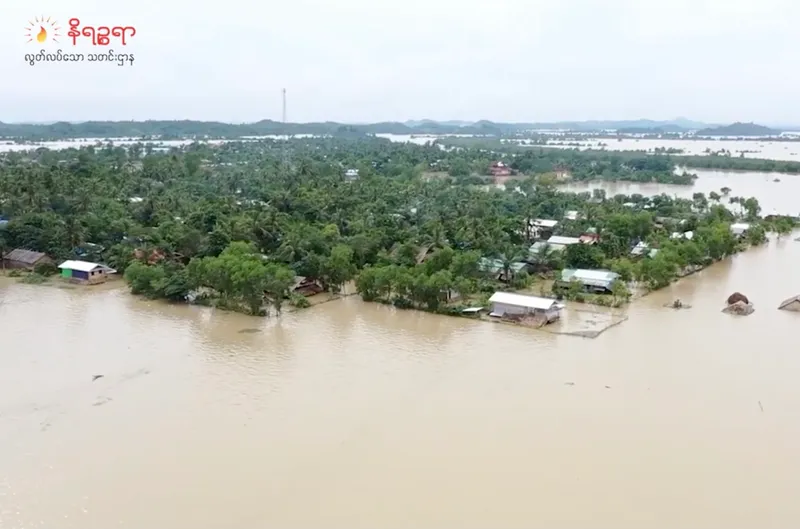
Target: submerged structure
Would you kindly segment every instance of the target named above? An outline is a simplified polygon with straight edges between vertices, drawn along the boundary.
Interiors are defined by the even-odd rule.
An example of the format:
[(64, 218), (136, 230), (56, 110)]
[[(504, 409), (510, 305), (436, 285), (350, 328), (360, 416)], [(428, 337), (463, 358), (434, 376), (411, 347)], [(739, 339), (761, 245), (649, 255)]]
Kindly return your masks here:
[(543, 319), (545, 323), (549, 323), (558, 319), (564, 306), (555, 299), (530, 296), (506, 292), (495, 292), (489, 300), (491, 307), (491, 311), (490, 316), (512, 318), (520, 319), (526, 317), (531, 317)]
[(800, 312), (800, 295), (796, 295), (783, 301), (779, 306), (778, 309), (781, 310)]
[(72, 282), (82, 284), (97, 284), (106, 282), (110, 274), (116, 273), (115, 270), (105, 265), (90, 262), (74, 260), (68, 260), (57, 266), (61, 271), (61, 277), (68, 279)]
[(0, 260), (3, 268), (20, 269), (33, 270), (38, 264), (52, 261), (45, 253), (18, 248), (4, 255), (0, 256)]

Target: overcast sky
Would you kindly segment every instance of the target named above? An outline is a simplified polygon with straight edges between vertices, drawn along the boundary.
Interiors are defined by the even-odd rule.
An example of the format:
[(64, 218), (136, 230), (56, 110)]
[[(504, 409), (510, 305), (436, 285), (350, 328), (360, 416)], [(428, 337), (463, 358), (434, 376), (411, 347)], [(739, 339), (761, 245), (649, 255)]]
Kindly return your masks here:
[[(160, 1), (40, 0), (32, 3), (3, 0), (0, 19), (0, 121), (195, 119), (240, 122), (281, 117), (281, 88), (288, 89), (288, 120), (363, 122), (428, 118), (509, 121), (538, 121), (685, 117), (712, 122), (751, 121), (766, 123), (800, 123), (800, 0), (290, 0)], [(107, 48), (135, 54), (132, 67), (98, 63), (26, 64), (25, 53), (76, 49), (64, 35), (60, 44), (26, 43), (26, 25), (37, 15), (56, 18), (65, 36), (69, 18), (79, 18), (84, 25), (135, 26), (137, 33), (126, 47), (112, 45)], [(93, 47), (79, 44), (77, 52), (90, 53)]]

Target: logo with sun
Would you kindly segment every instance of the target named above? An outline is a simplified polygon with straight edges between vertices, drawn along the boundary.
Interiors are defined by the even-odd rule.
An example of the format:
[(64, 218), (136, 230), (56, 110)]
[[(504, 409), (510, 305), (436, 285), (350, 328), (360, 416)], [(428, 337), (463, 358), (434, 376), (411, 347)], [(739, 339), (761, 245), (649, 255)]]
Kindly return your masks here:
[(26, 31), (27, 43), (35, 41), (41, 45), (51, 40), (56, 43), (60, 42), (56, 39), (61, 36), (59, 32), (60, 28), (55, 20), (50, 17), (36, 17), (33, 21), (29, 21)]

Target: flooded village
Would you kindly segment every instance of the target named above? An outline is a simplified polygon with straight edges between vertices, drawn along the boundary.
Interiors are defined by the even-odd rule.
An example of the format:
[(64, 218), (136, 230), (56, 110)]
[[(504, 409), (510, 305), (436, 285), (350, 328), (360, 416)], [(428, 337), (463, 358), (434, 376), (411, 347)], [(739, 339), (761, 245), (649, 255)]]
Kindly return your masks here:
[[(124, 272), (95, 247), (82, 245), (69, 260), (22, 248), (6, 248), (0, 279), (0, 449), (0, 525), (75, 528), (242, 525), (376, 527), (397, 519), (413, 525), (528, 527), (531, 521), (551, 527), (763, 526), (766, 520), (800, 520), (794, 494), (800, 463), (793, 447), (800, 438), (800, 386), (795, 382), (800, 360), (792, 340), (800, 318), (799, 231), (752, 233), (770, 224), (769, 215), (794, 216), (792, 209), (775, 210), (800, 177), (786, 174), (751, 193), (739, 192), (737, 176), (712, 175), (714, 190), (730, 186), (732, 196), (755, 197), (765, 210), (751, 222), (735, 203), (736, 217), (723, 222), (735, 250), (693, 257), (687, 252), (711, 236), (701, 218), (716, 204), (673, 207), (676, 186), (645, 193), (648, 184), (567, 183), (571, 186), (626, 186), (626, 202), (613, 205), (614, 212), (673, 208), (674, 215), (661, 214), (645, 237), (634, 237), (612, 260), (595, 258), (610, 242), (596, 225), (594, 208), (560, 204), (557, 215), (532, 215), (519, 227), (525, 242), (516, 253), (476, 255), (476, 273), (485, 287), (474, 292), (454, 281), (413, 286), (443, 270), (446, 254), (433, 241), (394, 248), (382, 273), (373, 265), (377, 287), (349, 277), (335, 295), (336, 275), (290, 274), (280, 286), (291, 289), (280, 311), (263, 318), (214, 307), (131, 294)], [(429, 276), (401, 276), (391, 265), (407, 255), (418, 267), (431, 266)], [(141, 262), (159, 264), (165, 258), (150, 246), (137, 242)], [(210, 277), (229, 263), (222, 254), (195, 273)], [(687, 257), (667, 273), (658, 273), (667, 253)], [(144, 218), (147, 200), (127, 206)], [(680, 187), (680, 195), (691, 201), (693, 189)], [(696, 187), (703, 190), (705, 176), (699, 171)]]

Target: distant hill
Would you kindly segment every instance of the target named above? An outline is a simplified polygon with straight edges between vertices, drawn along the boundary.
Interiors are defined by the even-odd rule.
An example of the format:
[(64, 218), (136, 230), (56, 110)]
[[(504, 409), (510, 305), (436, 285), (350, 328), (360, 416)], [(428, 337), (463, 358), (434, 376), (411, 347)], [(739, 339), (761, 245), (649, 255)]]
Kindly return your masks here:
[(780, 134), (781, 131), (753, 123), (747, 123), (737, 122), (729, 125), (711, 128), (706, 128), (699, 130), (696, 134), (702, 136), (768, 136)]
[(542, 128), (557, 128), (588, 132), (592, 131), (607, 130), (614, 130), (618, 131), (628, 129), (673, 131), (675, 132), (695, 130), (708, 127), (710, 124), (690, 121), (683, 118), (676, 118), (678, 119), (661, 121), (644, 119), (634, 120), (609, 121), (601, 120), (574, 122), (561, 122), (546, 124), (538, 124), (547, 126)]
[(262, 120), (254, 123), (234, 124), (219, 122), (179, 120), (57, 122), (45, 124), (41, 123), (0, 123), (0, 137), (34, 140), (44, 139), (146, 137), (160, 136), (164, 139), (181, 138), (262, 136), (290, 134), (339, 135), (358, 135), (383, 133), (403, 135), (426, 135), (467, 134), (493, 136), (511, 135), (530, 130), (568, 130), (580, 132), (597, 132), (605, 130), (631, 130), (677, 132), (699, 128), (709, 127), (707, 124), (699, 124), (679, 118), (672, 121), (637, 120), (617, 121), (552, 122), (532, 123), (502, 123), (484, 120), (474, 122), (425, 120), (401, 122), (385, 122), (366, 124), (348, 124), (335, 122), (285, 123), (269, 120)]
[(659, 127), (651, 128), (634, 127), (628, 128), (621, 128), (616, 130), (617, 133), (624, 134), (664, 134), (687, 133), (692, 131), (693, 129), (686, 128), (675, 125), (664, 125)]
[(470, 126), (475, 122), (468, 121), (452, 120), (444, 121), (440, 121), (425, 119), (421, 120), (409, 120), (402, 123), (407, 126), (412, 128), (417, 127), (422, 127), (426, 126), (435, 125), (451, 127), (465, 127)]

